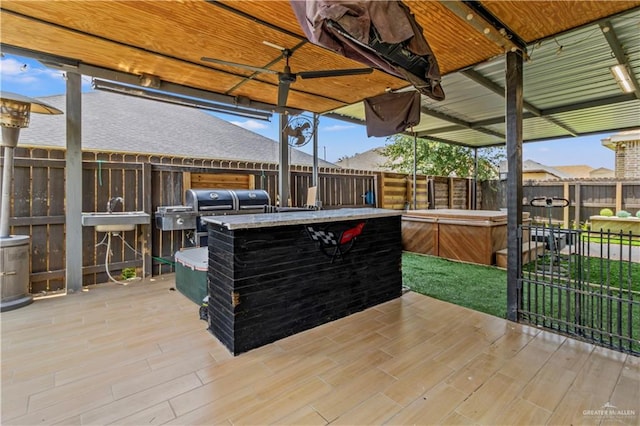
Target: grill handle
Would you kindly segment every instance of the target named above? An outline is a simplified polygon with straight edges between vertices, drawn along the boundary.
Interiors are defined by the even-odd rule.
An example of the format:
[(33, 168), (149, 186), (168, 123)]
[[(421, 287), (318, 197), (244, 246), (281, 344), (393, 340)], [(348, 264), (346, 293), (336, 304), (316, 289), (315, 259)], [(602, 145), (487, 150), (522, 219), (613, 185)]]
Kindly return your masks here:
[(203, 206), (199, 208), (200, 211), (204, 211), (221, 210), (231, 210), (233, 209), (233, 205), (220, 205), (218, 206)]

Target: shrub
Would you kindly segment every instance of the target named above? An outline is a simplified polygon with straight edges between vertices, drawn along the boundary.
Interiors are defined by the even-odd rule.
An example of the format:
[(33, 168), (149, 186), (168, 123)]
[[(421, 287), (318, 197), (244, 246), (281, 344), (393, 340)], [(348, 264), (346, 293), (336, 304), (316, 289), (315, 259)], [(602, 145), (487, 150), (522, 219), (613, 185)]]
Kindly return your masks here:
[(601, 216), (612, 217), (614, 214), (612, 210), (608, 208), (605, 208), (599, 211), (601, 212), (599, 213)]
[(640, 218), (640, 210), (638, 210), (636, 214), (636, 217), (639, 218)]
[(134, 268), (124, 268), (121, 273), (122, 275), (122, 279), (125, 280), (129, 279), (137, 277), (136, 276), (136, 269)]
[(616, 213), (616, 215), (617, 217), (622, 218), (627, 218), (631, 216), (632, 215), (628, 212), (624, 210), (621, 210)]

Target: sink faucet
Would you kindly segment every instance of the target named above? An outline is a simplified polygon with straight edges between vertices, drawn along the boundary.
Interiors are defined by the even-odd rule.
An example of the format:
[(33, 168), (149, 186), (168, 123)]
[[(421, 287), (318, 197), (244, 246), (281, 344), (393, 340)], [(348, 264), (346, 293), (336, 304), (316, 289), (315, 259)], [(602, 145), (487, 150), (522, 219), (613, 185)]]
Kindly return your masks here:
[(107, 203), (107, 211), (108, 213), (112, 213), (114, 208), (119, 201), (122, 205), (124, 201), (122, 197), (112, 197)]

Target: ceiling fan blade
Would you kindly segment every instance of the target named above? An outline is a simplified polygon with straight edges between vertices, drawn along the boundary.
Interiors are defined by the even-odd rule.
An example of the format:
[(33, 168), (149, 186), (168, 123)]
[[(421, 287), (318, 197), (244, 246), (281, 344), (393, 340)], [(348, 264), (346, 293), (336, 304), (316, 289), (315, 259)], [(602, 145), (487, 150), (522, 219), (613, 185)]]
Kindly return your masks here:
[(303, 79), (308, 78), (336, 77), (343, 76), (358, 75), (365, 74), (369, 74), (373, 72), (373, 68), (359, 68), (357, 69), (345, 69), (331, 70), (309, 71), (297, 72), (296, 75)]
[(280, 80), (278, 88), (278, 97), (277, 106), (282, 108), (286, 107), (287, 97), (288, 99), (288, 94), (290, 86), (290, 82), (285, 80), (285, 81)]
[(202, 61), (210, 62), (223, 65), (235, 67), (244, 69), (256, 72), (268, 73), (273, 74), (278, 74), (278, 71), (273, 70), (264, 68), (251, 66), (249, 65), (236, 63), (207, 57), (201, 57)]
[(286, 48), (281, 46), (274, 43), (272, 43), (268, 41), (263, 41), (262, 43), (265, 45), (276, 49), (282, 51), (286, 50)]

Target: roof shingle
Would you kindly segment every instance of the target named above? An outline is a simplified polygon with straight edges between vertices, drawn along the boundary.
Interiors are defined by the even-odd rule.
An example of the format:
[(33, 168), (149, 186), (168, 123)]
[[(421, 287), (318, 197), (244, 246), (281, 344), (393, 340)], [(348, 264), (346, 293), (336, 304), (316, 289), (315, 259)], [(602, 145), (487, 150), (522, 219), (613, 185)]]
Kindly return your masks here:
[[(269, 163), (278, 163), (278, 142), (233, 124), (197, 109), (106, 92), (94, 91), (82, 93), (82, 147), (86, 150), (93, 150), (212, 159), (225, 159)], [(26, 146), (66, 147), (66, 115), (40, 117), (36, 115), (31, 117), (30, 126), (21, 131), (20, 144)], [(301, 165), (313, 165), (313, 156), (292, 148), (290, 152), (290, 164)], [(66, 112), (66, 95), (59, 95), (40, 98), (46, 102)], [(320, 167), (337, 167), (333, 164), (319, 159)]]

